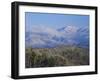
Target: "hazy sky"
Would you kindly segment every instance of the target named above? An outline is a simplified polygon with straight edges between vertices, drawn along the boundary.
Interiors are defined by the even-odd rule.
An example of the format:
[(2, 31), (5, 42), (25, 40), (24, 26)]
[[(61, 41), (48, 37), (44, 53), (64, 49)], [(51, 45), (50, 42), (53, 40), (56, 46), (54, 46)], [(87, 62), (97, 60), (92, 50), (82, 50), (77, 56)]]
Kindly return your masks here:
[(33, 28), (35, 26), (40, 26), (38, 25), (42, 26), (40, 25), (45, 26), (56, 28), (59, 28), (70, 25), (73, 26), (80, 27), (84, 27), (88, 26), (89, 28), (89, 16), (87, 15), (80, 15), (66, 14), (56, 14), (42, 13), (37, 13), (29, 12), (25, 12), (25, 22), (26, 26), (25, 24), (26, 28)]

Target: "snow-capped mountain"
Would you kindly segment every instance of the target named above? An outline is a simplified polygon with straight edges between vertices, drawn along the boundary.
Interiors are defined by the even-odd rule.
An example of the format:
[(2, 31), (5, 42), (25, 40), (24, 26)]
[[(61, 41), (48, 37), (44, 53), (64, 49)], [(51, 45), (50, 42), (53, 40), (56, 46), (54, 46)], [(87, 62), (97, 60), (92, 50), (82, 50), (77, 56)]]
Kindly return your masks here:
[(58, 29), (51, 28), (49, 27), (37, 27), (32, 29), (34, 30), (32, 30), (27, 31), (26, 29), (25, 36), (25, 43), (27, 47), (31, 47), (30, 46), (34, 48), (45, 48), (45, 47), (47, 48), (54, 47), (62, 45), (73, 45), (83, 47), (88, 47), (89, 45), (89, 31), (88, 27), (80, 27), (70, 26), (66, 26)]

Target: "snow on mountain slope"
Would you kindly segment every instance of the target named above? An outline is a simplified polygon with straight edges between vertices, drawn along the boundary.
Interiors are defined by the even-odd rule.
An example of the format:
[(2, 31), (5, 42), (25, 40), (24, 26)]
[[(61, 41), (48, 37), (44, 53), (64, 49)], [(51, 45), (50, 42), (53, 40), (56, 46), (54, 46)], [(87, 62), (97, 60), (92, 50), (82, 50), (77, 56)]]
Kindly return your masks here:
[(25, 41), (26, 47), (30, 47), (30, 46), (34, 48), (36, 47), (37, 48), (46, 48), (55, 47), (61, 45), (73, 45), (81, 47), (88, 47), (89, 45), (89, 31), (88, 27), (79, 27), (71, 26), (67, 26), (57, 29), (52, 28), (48, 27), (43, 27), (44, 26), (40, 27), (34, 27), (33, 30), (32, 30), (27, 31), (26, 29), (25, 36)]

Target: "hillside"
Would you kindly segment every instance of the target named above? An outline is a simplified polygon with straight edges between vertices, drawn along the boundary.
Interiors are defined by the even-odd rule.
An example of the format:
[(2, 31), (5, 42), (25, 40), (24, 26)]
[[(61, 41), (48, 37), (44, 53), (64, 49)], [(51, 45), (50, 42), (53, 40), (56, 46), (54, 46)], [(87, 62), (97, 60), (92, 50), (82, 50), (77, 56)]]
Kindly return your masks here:
[(71, 46), (59, 46), (61, 47), (49, 48), (26, 48), (26, 54), (25, 59), (26, 57), (25, 62), (26, 63), (25, 66), (27, 68), (42, 67), (49, 67), (64, 66), (72, 66), (85, 65), (89, 65), (89, 50), (87, 48), (83, 48)]

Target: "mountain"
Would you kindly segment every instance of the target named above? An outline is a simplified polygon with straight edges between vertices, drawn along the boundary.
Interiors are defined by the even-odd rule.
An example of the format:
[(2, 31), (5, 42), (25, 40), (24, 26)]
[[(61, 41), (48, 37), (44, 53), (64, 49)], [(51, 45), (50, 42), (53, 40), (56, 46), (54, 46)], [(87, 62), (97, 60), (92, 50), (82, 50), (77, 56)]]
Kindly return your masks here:
[(29, 30), (25, 32), (25, 41), (26, 47), (41, 48), (47, 48), (56, 47), (62, 45), (67, 45), (76, 46), (88, 48), (89, 46), (89, 31), (88, 27), (82, 27), (68, 26), (64, 26), (66, 27), (62, 27), (58, 29), (56, 29), (48, 27), (41, 27), (33, 28), (33, 30)]

